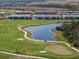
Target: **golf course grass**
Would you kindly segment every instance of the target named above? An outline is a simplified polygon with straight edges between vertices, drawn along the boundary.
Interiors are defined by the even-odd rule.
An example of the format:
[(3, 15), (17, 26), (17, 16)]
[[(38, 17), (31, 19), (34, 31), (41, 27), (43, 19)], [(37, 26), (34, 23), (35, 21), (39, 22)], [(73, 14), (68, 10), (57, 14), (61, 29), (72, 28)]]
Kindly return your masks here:
[[(27, 38), (24, 38), (24, 33), (22, 31), (18, 30), (18, 27), (22, 25), (28, 25), (32, 24), (35, 25), (46, 24), (55, 22), (55, 20), (0, 20), (0, 49), (1, 51), (5, 51), (15, 53), (16, 51), (16, 50), (21, 52), (20, 54), (24, 54), (29, 55), (38, 56), (45, 57), (51, 59), (78, 59), (79, 57), (78, 53), (70, 48), (64, 45), (65, 46), (61, 46), (64, 44), (55, 45), (57, 46), (54, 45), (52, 45), (46, 42), (38, 42), (26, 39)], [(64, 48), (65, 50), (65, 52), (66, 50), (68, 54), (65, 55), (64, 52), (62, 55), (57, 52), (58, 53), (54, 52), (53, 51), (54, 48), (54, 51), (58, 51), (59, 50), (55, 50), (54, 47), (56, 48), (58, 47), (56, 46), (61, 47), (59, 48), (60, 50), (62, 53), (62, 49), (60, 49), (60, 48)], [(12, 57), (8, 55), (2, 54), (0, 54), (0, 59), (5, 59), (6, 56), (6, 59), (12, 59)], [(45, 53), (40, 53), (40, 51), (48, 51)], [(17, 40), (19, 39), (23, 39), (24, 40)], [(24, 53), (22, 53), (23, 52), (24, 50)], [(15, 56), (14, 58), (16, 59)]]
[(63, 41), (68, 43), (67, 40), (67, 38), (63, 37), (63, 32), (61, 31), (56, 30), (52, 30), (52, 32), (56, 33), (56, 40), (59, 41)]
[(0, 10), (0, 12), (15, 12), (17, 10), (7, 10), (4, 9)]
[[(60, 55), (71, 55), (73, 53), (70, 51), (65, 47), (61, 45), (57, 45), (51, 44), (53, 45), (49, 45), (45, 48), (49, 51)], [(62, 52), (61, 53), (61, 51), (62, 51)]]

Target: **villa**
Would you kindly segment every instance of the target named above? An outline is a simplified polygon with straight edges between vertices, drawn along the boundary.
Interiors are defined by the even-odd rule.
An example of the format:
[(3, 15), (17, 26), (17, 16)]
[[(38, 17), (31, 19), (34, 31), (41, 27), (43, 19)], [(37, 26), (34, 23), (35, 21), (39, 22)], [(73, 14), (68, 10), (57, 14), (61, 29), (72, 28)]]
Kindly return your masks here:
[[(27, 8), (22, 7), (20, 10), (18, 6), (19, 11), (18, 9), (16, 12), (4, 12), (3, 16), (0, 16), (0, 18), (4, 18), (13, 19), (48, 19), (53, 20), (57, 19), (55, 20), (68, 19), (79, 19), (79, 11), (72, 11), (68, 9), (60, 8), (44, 8), (36, 7), (30, 8), (32, 7), (25, 7)], [(3, 15), (1, 13), (3, 12), (0, 12), (0, 15)], [(15, 8), (16, 8), (16, 7), (15, 6)], [(22, 11), (22, 9), (23, 9), (23, 10)]]
[(52, 10), (54, 11), (17, 11), (13, 14), (8, 16), (9, 19), (48, 19), (53, 20), (54, 19), (58, 20), (65, 19), (79, 19), (79, 11), (72, 11), (68, 10), (70, 11), (64, 10), (65, 11), (59, 10), (61, 11)]
[(79, 19), (79, 15), (63, 15), (63, 19), (61, 15), (11, 15), (7, 18), (12, 19), (48, 19), (52, 20), (55, 19), (53, 20), (57, 19), (55, 20), (67, 19)]

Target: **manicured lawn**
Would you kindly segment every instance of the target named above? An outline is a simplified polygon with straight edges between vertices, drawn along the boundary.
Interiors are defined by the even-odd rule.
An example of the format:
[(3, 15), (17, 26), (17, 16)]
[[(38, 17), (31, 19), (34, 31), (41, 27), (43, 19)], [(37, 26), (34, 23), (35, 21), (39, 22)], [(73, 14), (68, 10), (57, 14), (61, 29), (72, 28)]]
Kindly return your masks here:
[[(53, 45), (48, 45), (46, 48), (46, 50), (52, 52), (56, 54), (63, 55), (72, 55), (72, 51), (71, 51), (64, 46), (63, 45), (51, 44)], [(61, 51), (62, 51), (62, 52), (61, 53)]]
[(0, 12), (15, 12), (17, 10), (7, 10), (4, 9), (0, 10)]
[[(1, 54), (0, 52), (0, 59), (27, 59), (25, 57), (21, 57), (15, 56), (5, 54)], [(31, 57), (27, 58), (30, 59), (30, 58)]]
[(5, 54), (1, 54), (0, 52), (0, 59), (9, 59), (10, 56)]
[(55, 34), (56, 32), (56, 40), (59, 41), (63, 41), (68, 43), (67, 40), (67, 38), (63, 37), (63, 32), (61, 31), (56, 30), (52, 30)]
[[(43, 42), (37, 42), (26, 39), (22, 36), (24, 36), (24, 33), (19, 30), (18, 31), (18, 27), (22, 25), (25, 25), (34, 24), (32, 25), (37, 24), (35, 25), (42, 24), (52, 23), (55, 21), (53, 20), (0, 20), (0, 50), (11, 52), (16, 52), (16, 50), (20, 51), (21, 52), (25, 51), (25, 53), (23, 54), (33, 55), (45, 57), (52, 59), (78, 59), (78, 54), (72, 50), (73, 51), (68, 50), (71, 52), (72, 52), (72, 54), (67, 56), (64, 55), (64, 56), (56, 54), (52, 52), (48, 51), (47, 53), (43, 53), (43, 54), (39, 52), (42, 51), (46, 50), (45, 47), (47, 46), (48, 47), (49, 46), (50, 48), (49, 43)], [(16, 39), (20, 39), (18, 38), (25, 39), (23, 41), (19, 40)], [(4, 54), (3, 56), (5, 56)], [(2, 59), (1, 57), (0, 59)], [(7, 57), (6, 59), (8, 59)]]

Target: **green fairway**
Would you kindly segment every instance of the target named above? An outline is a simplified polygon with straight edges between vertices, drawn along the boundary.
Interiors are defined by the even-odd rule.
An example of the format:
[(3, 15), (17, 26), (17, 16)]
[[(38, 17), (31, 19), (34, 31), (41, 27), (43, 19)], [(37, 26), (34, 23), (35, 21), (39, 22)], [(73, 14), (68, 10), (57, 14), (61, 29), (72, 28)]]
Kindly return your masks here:
[(0, 59), (9, 59), (10, 56), (5, 54), (1, 54), (0, 52)]
[[(35, 41), (32, 41), (24, 38), (24, 33), (19, 30), (18, 29), (19, 26), (21, 26), (21, 25), (30, 25), (30, 24), (33, 24), (33, 25), (39, 25), (39, 24), (47, 24), (47, 23), (53, 23), (54, 22), (54, 20), (0, 20), (0, 49), (1, 51), (8, 51), (8, 52), (12, 52), (15, 53), (17, 49), (17, 50), (21, 52), (26, 51), (24, 53), (21, 53), (21, 54), (34, 55), (36, 56), (46, 57), (51, 59), (78, 59), (79, 57), (78, 57), (79, 56), (78, 53), (72, 50), (70, 50), (70, 48), (69, 48), (67, 46), (65, 48), (67, 47), (68, 48), (67, 51), (69, 52), (69, 55), (68, 56), (67, 55), (66, 56), (63, 54), (64, 56), (61, 55), (58, 55), (58, 54), (51, 52), (53, 50), (49, 51), (47, 48), (51, 48), (51, 46), (49, 45), (49, 43), (46, 43), (46, 42), (35, 42)], [(5, 59), (5, 56), (7, 57), (6, 59), (12, 59), (12, 58), (8, 58), (8, 55), (4, 55), (4, 54), (0, 55), (0, 59)], [(43, 51), (46, 50), (47, 52), (46, 53), (40, 53), (40, 51)], [(23, 39), (23, 40), (18, 40), (18, 39)], [(4, 58), (2, 56), (4, 56)], [(62, 44), (59, 44), (62, 45)], [(62, 51), (60, 50), (60, 51)], [(46, 46), (47, 46), (47, 47)], [(49, 46), (49, 47), (48, 47)], [(52, 47), (53, 48), (53, 47)], [(46, 48), (46, 49), (45, 49)], [(68, 49), (69, 49), (69, 50)]]
[(4, 9), (0, 10), (0, 12), (15, 12), (17, 10), (7, 10)]

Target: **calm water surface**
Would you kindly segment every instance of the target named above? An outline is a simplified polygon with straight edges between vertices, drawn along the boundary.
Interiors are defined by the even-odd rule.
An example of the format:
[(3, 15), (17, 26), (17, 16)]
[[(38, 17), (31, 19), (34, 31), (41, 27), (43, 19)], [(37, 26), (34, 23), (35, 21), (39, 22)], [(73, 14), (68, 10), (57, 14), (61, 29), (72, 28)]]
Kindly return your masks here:
[(55, 33), (49, 31), (53, 29), (54, 29), (58, 26), (61, 26), (63, 24), (59, 23), (55, 23), (46, 25), (37, 26), (33, 26), (25, 28), (23, 29), (26, 31), (28, 31), (32, 33), (32, 38), (38, 40), (48, 40), (49, 41), (54, 40), (55, 36)]

